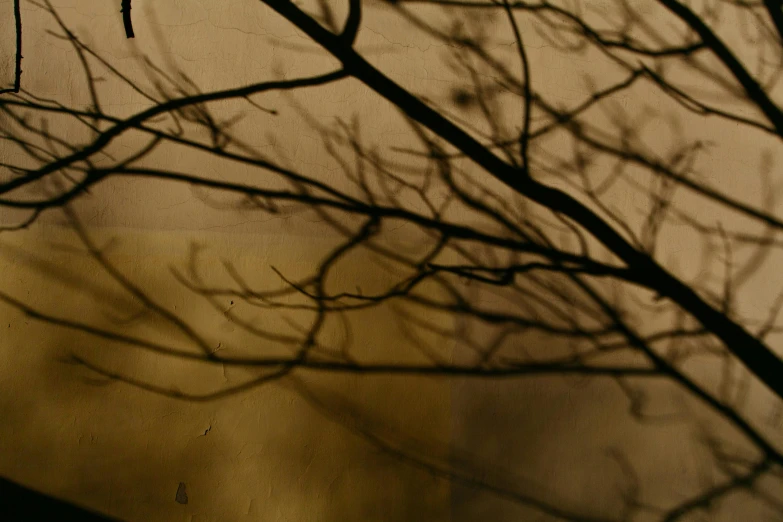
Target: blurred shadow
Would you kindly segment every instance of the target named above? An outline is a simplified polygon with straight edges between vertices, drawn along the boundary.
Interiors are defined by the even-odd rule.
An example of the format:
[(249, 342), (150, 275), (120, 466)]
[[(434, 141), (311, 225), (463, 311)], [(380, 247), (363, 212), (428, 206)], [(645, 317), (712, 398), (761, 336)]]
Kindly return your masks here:
[[(456, 80), (445, 92), (420, 95), (404, 88), (358, 53), (363, 1), (351, 0), (342, 30), (331, 4), (321, 0), (314, 15), (289, 2), (263, 2), (340, 61), (332, 70), (293, 78), (283, 75), (253, 84), (204, 93), (182, 69), (165, 70), (142, 56), (147, 85), (125, 76), (70, 32), (51, 4), (47, 8), (83, 66), (91, 106), (83, 110), (25, 92), (0, 104), (6, 119), (3, 138), (34, 166), (3, 164), (10, 174), (0, 185), (0, 206), (19, 217), (5, 232), (20, 232), (56, 215), (73, 233), (86, 266), (113, 282), (123, 298), (107, 305), (115, 320), (99, 322), (61, 306), (40, 307), (28, 296), (0, 290), (0, 301), (28, 317), (97, 340), (92, 350), (76, 346), (67, 361), (89, 372), (93, 385), (123, 384), (188, 403), (211, 403), (275, 385), (289, 387), (315, 409), (391, 457), (456, 485), (454, 506), (471, 516), (536, 517), (549, 520), (629, 520), (645, 515), (669, 522), (725, 502), (729, 514), (738, 492), (748, 492), (759, 513), (780, 510), (779, 493), (764, 493), (767, 481), (780, 484), (783, 458), (778, 430), (762, 423), (747, 399), (750, 387), (774, 405), (783, 397), (782, 361), (768, 338), (783, 332), (778, 319), (783, 291), (757, 306), (751, 282), (783, 253), (769, 158), (759, 170), (760, 205), (709, 179), (709, 124), (738, 127), (777, 146), (783, 135), (783, 111), (711, 27), (710, 9), (699, 15), (676, 0), (662, 0), (656, 10), (691, 29), (675, 34), (626, 2), (611, 16), (553, 3), (417, 1), (381, 2), (379, 10), (441, 45), (445, 67)], [(113, 260), (112, 243), (101, 244), (83, 217), (117, 180), (132, 186), (187, 186), (190, 212), (247, 217), (254, 256), (248, 264), (192, 242), (180, 266), (136, 268), (169, 274), (178, 287), (166, 291)], [(341, 113), (331, 125), (300, 92), (342, 87), (350, 77), (397, 109), (399, 132), (373, 137), (365, 118)], [(408, 434), (403, 414), (388, 407), (392, 396), (415, 402), (414, 380), (433, 385), (447, 380), (451, 397), (449, 441)], [(287, 101), (295, 132), (316, 144), (305, 158), (260, 147), (257, 129), (240, 127), (248, 113), (265, 118), (282, 114), (256, 104), (253, 96), (274, 92)], [(536, 74), (546, 74), (540, 49), (557, 56), (603, 64), (602, 74), (585, 80), (587, 92), (568, 103), (564, 85), (539, 85)], [(145, 109), (124, 119), (105, 111), (100, 78), (88, 62), (146, 101)], [(274, 247), (258, 239), (276, 223), (305, 228), (301, 260), (257, 266), (285, 256), (262, 249), (298, 249), (293, 239)], [(762, 47), (781, 57), (779, 20), (773, 17)], [(43, 114), (81, 129), (86, 145), (44, 118), (40, 124), (29, 114)], [(223, 380), (186, 380), (195, 367), (223, 371)], [(47, 278), (76, 281), (55, 266), (37, 263)], [(670, 441), (668, 466), (655, 467), (660, 440)], [(686, 441), (700, 452), (690, 467), (680, 465)], [(781, 66), (766, 64), (757, 75), (771, 85)], [(127, 352), (150, 362), (142, 372), (123, 360)], [(762, 6), (736, 3), (733, 11), (771, 14)], [(184, 166), (171, 151), (186, 150), (193, 164)], [(522, 510), (510, 511), (481, 495), (494, 496)], [(358, 390), (387, 394), (376, 405)], [(401, 517), (415, 510), (414, 502), (397, 506)], [(109, 300), (90, 286), (83, 297)], [(734, 108), (736, 104), (759, 110), (754, 117)], [(476, 17), (471, 12), (492, 8), (496, 15)], [(162, 359), (172, 373), (152, 371)], [(500, 26), (507, 41), (491, 40)], [(412, 497), (413, 481), (399, 488)], [(532, 479), (519, 471), (530, 462)], [(753, 303), (740, 302), (740, 289)]]
[(119, 521), (119, 519), (110, 518), (98, 513), (28, 488), (4, 478), (0, 477), (0, 518), (5, 521), (12, 522), (54, 520), (66, 522), (100, 522)]

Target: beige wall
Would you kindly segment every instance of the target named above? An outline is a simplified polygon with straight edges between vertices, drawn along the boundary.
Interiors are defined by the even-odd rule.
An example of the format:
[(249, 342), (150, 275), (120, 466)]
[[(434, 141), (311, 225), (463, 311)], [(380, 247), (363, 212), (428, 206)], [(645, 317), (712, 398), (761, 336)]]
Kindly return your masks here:
[[(447, 512), (448, 484), (377, 449), (354, 431), (363, 425), (375, 429), (394, 446), (406, 442), (384, 432), (383, 425), (404, 426), (404, 436), (447, 443), (449, 430), (449, 382), (300, 373), (295, 381), (274, 382), (225, 399), (202, 403), (165, 398), (124, 384), (99, 379), (87, 369), (62, 362), (73, 352), (108, 370), (190, 394), (205, 394), (244, 382), (258, 373), (241, 369), (183, 363), (171, 357), (149, 356), (124, 344), (101, 341), (87, 334), (49, 327), (4, 306), (2, 405), (3, 431), (2, 473), (30, 486), (129, 520), (366, 520), (409, 519), (413, 515), (442, 520)], [(194, 348), (167, 323), (156, 319), (83, 254), (69, 229), (52, 228), (4, 238), (2, 249), (4, 291), (66, 320), (81, 321), (186, 349)], [(254, 337), (197, 298), (168, 275), (165, 266), (184, 267), (192, 236), (181, 232), (136, 232), (126, 229), (102, 229), (95, 236), (96, 242), (118, 241), (110, 254), (118, 270), (150, 290), (150, 294), (227, 353), (274, 354), (281, 350)], [(238, 267), (250, 270), (276, 264), (295, 274), (315, 252), (319, 239), (299, 237), (282, 249), (278, 236), (202, 233), (194, 237), (209, 246), (202, 272), (206, 278), (224, 276), (218, 260), (228, 252)], [(376, 313), (360, 317), (350, 330), (356, 347), (389, 353), (402, 334)], [(223, 305), (256, 327), (285, 330), (285, 325), (260, 318), (258, 311)], [(186, 483), (188, 505), (174, 502), (179, 482)], [(309, 402), (300, 387), (324, 403)], [(352, 409), (341, 406), (348, 399)]]
[[(203, 395), (257, 376), (253, 370), (188, 363), (43, 322), (0, 304), (0, 442), (0, 473), (40, 490), (131, 521), (537, 520), (520, 497), (530, 494), (564, 508), (614, 516), (635, 472), (649, 503), (670, 504), (710, 482), (714, 472), (703, 465), (708, 457), (693, 418), (711, 430), (726, 429), (673, 385), (655, 382), (650, 409), (675, 420), (644, 425), (629, 417), (627, 397), (610, 381), (537, 377), (503, 382), (303, 373), (214, 401), (185, 401), (99, 378), (82, 366), (65, 364), (62, 359), (72, 352), (109, 371), (170, 390)], [(272, 265), (294, 278), (315, 268), (320, 257), (340, 239), (333, 228), (302, 212), (274, 219), (257, 212), (215, 209), (186, 185), (111, 179), (74, 205), (89, 234), (118, 271), (197, 331), (208, 345), (232, 354), (283, 354), (280, 346), (261, 339), (242, 325), (291, 333), (281, 315), (219, 297), (217, 308), (176, 281), (171, 266), (186, 274), (196, 250), (202, 279), (218, 285), (232, 283), (222, 260), (230, 260), (254, 286), (280, 285)], [(144, 53), (163, 65), (177, 65), (205, 92), (282, 76), (288, 78), (328, 71), (337, 63), (325, 57), (302, 35), (254, 1), (132, 2), (136, 39), (125, 40), (116, 2), (61, 1), (54, 7), (73, 31), (131, 78), (147, 85), (145, 68), (134, 58)], [(57, 211), (28, 231), (0, 234), (0, 291), (46, 313), (190, 351), (198, 348), (171, 323), (119, 286), (91, 257)], [(289, 96), (273, 93), (255, 101), (280, 113), (277, 117), (256, 112), (236, 125), (234, 132), (269, 156), (340, 186), (346, 184), (337, 165), (298, 110), (327, 125), (335, 115), (358, 116), (365, 142), (412, 147), (416, 142), (397, 112), (354, 80), (346, 82)], [(631, 120), (646, 107), (656, 112), (640, 129), (641, 139), (665, 155), (686, 137), (706, 134), (717, 143), (700, 165), (716, 186), (757, 205), (764, 188), (757, 175), (742, 179), (743, 170), (778, 164), (779, 147), (773, 140), (685, 114), (652, 89), (639, 88), (622, 100)], [(364, 23), (359, 44), (371, 61), (404, 86), (441, 101), (464, 80), (445, 65), (449, 50), (374, 3)], [(75, 52), (45, 32), (54, 27), (51, 18), (24, 1), (24, 88), (79, 106), (89, 101)], [(387, 307), (354, 316), (347, 327), (330, 323), (327, 335), (336, 343), (348, 339), (356, 355), (401, 361), (423, 360), (411, 336), (457, 361), (469, 357), (458, 333), (450, 340), (399, 322)], [(528, 27), (534, 83), (568, 104), (591, 93), (583, 74), (605, 79), (616, 73), (593, 55), (572, 56), (553, 50)], [(237, 181), (253, 180), (264, 173), (172, 146), (151, 155), (144, 164)], [(661, 241), (660, 260), (686, 278), (698, 275), (702, 251), (692, 231), (672, 226)], [(371, 290), (392, 278), (363, 253), (340, 266), (334, 280)], [(745, 412), (774, 441), (783, 445), (780, 420), (764, 390), (753, 388)], [(148, 102), (115, 81), (98, 84), (107, 111), (121, 117), (142, 110)], [(779, 290), (760, 275), (749, 281), (741, 309), (762, 314)], [(765, 507), (740, 501), (720, 513), (722, 520), (772, 520)], [(502, 60), (516, 60), (503, 17), (487, 21)], [(613, 195), (613, 204), (630, 215), (641, 202), (627, 187)], [(419, 318), (459, 332), (461, 318), (433, 314)], [(107, 148), (122, 156), (144, 141), (132, 134)], [(521, 118), (519, 102), (508, 96), (503, 114), (510, 126)], [(219, 115), (249, 108), (233, 101), (214, 108)], [(556, 151), (571, 145), (562, 135), (541, 146)], [(188, 505), (174, 501), (179, 482), (187, 484)], [(21, 159), (1, 144), (4, 162)], [(467, 484), (479, 478), (492, 487), (482, 490)], [(0, 2), (6, 26), (11, 2)], [(474, 112), (461, 116), (481, 124)], [(774, 272), (774, 256), (763, 267)], [(74, 130), (69, 139), (87, 139)], [(455, 470), (453, 482), (442, 471)], [(340, 20), (345, 6), (334, 7)], [(532, 336), (525, 342), (549, 342)], [(67, 125), (53, 116), (52, 125)]]

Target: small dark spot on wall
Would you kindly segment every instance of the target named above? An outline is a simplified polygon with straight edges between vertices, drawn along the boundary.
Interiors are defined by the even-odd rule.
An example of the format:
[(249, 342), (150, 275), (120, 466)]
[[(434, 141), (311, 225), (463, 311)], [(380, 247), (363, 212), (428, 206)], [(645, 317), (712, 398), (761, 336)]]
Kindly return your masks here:
[(458, 88), (453, 90), (451, 94), (452, 100), (457, 106), (465, 108), (472, 106), (475, 102), (475, 97), (472, 93), (467, 90), (463, 88)]
[(188, 496), (186, 490), (186, 486), (184, 482), (180, 482), (175, 496), (175, 500), (177, 503), (184, 504), (188, 504)]

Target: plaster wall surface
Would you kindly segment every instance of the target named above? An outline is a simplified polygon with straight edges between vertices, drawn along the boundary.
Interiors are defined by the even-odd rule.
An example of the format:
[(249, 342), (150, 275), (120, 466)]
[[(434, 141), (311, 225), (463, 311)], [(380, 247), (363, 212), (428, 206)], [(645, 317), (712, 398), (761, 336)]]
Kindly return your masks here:
[[(308, 322), (308, 316), (256, 309), (224, 295), (207, 300), (183, 285), (177, 274), (229, 287), (234, 269), (252, 286), (281, 286), (280, 270), (290, 281), (309, 274), (343, 236), (314, 213), (294, 211), (271, 217), (253, 210), (231, 209), (186, 184), (118, 178), (107, 180), (73, 205), (91, 243), (102, 250), (114, 276), (95, 258), (60, 212), (45, 213), (31, 229), (0, 235), (0, 289), (9, 296), (61, 320), (58, 326), (0, 304), (0, 474), (47, 493), (132, 521), (550, 520), (525, 500), (529, 494), (558, 506), (608, 517), (622, 510), (623, 493), (636, 481), (648, 484), (644, 497), (653, 503), (671, 504), (713, 479), (699, 429), (725, 430), (726, 438), (742, 439), (711, 416), (697, 413), (697, 404), (674, 385), (656, 381), (649, 408), (667, 421), (639, 423), (629, 414), (628, 397), (611, 381), (555, 376), (495, 381), (303, 371), (219, 398), (183, 400), (183, 395), (207, 396), (263, 376), (259, 369), (189, 362), (67, 327), (82, 322), (194, 354), (205, 347), (234, 355), (284, 356), (287, 350), (257, 331), (283, 335)], [(134, 40), (124, 38), (117, 2), (53, 1), (65, 25), (132, 80), (147, 85), (150, 73), (138, 56), (183, 72), (202, 91), (328, 72), (339, 64), (270, 10), (251, 0), (133, 1)], [(360, 122), (362, 140), (389, 148), (414, 146), (417, 141), (399, 112), (356, 80), (344, 80), (323, 88), (269, 93), (254, 100), (265, 109), (235, 123), (234, 133), (275, 161), (314, 173), (336, 187), (347, 185), (339, 164), (326, 151), (321, 130), (338, 116)], [(700, 165), (713, 184), (740, 199), (755, 203), (765, 195), (764, 178), (743, 176), (744, 169), (775, 171), (781, 150), (775, 141), (683, 112), (653, 88), (643, 86), (630, 92), (622, 102), (650, 147), (665, 153), (689, 136), (708, 135), (717, 143)], [(465, 81), (448, 64), (449, 48), (374, 1), (364, 20), (357, 45), (375, 66), (421, 96), (445, 102)], [(435, 345), (449, 361), (471, 361), (460, 316), (408, 309), (431, 326), (456, 332), (447, 343), (426, 328), (410, 326), (385, 307), (354, 315), (346, 324), (330, 324), (324, 335), (336, 345), (350, 344), (355, 356), (399, 363), (426, 360), (418, 345)], [(42, 9), (24, 1), (24, 88), (75, 106), (90, 100), (78, 57), (68, 43), (49, 34), (58, 26)], [(565, 103), (591, 94), (591, 83), (617, 74), (596, 55), (571, 56), (550, 47), (527, 26), (534, 82)], [(142, 159), (143, 166), (180, 171), (242, 183), (268, 174), (212, 155), (169, 145)], [(671, 227), (662, 232), (660, 260), (686, 278), (697, 276), (706, 251), (690, 229)], [(361, 252), (338, 267), (333, 280), (370, 290), (393, 278), (376, 256)], [(774, 301), (780, 286), (768, 284), (783, 260), (773, 256), (745, 287), (741, 310), (762, 313)], [(768, 391), (759, 386), (748, 391), (746, 412), (768, 437), (780, 444), (783, 429)], [(97, 83), (106, 111), (124, 118), (150, 106), (131, 86), (116, 82)], [(503, 17), (483, 19), (491, 48), (511, 63), (515, 58)], [(714, 520), (774, 520), (766, 506), (747, 507), (739, 499)], [(7, 41), (11, 2), (2, 1), (2, 88), (11, 72)], [(51, 124), (77, 143), (88, 140), (85, 130), (52, 114)], [(121, 154), (139, 147), (148, 137), (130, 132), (105, 150)], [(641, 204), (634, 192), (618, 190), (611, 203), (629, 215)], [(149, 389), (98, 376), (73, 361), (73, 356), (145, 386)], [(507, 96), (500, 117), (511, 123), (522, 119), (519, 99)], [(240, 100), (216, 104), (215, 113), (229, 115), (248, 110)], [(25, 160), (15, 149), (0, 145), (2, 161)], [(554, 137), (539, 152), (569, 147), (567, 139)], [(637, 3), (651, 20), (659, 12), (654, 1)], [(402, 229), (396, 237), (415, 250), (418, 239)], [(330, 2), (336, 19), (343, 20), (347, 2)], [(521, 341), (533, 347), (550, 341), (531, 333)], [(476, 299), (506, 306), (498, 296), (475, 294)], [(176, 502), (179, 483), (185, 483), (187, 503)], [(443, 14), (435, 8), (422, 16), (434, 22)], [(651, 330), (661, 318), (649, 317), (643, 326)], [(481, 126), (475, 112), (459, 115)], [(178, 318), (151, 311), (150, 302)], [(706, 366), (695, 374), (712, 376), (714, 368)], [(737, 33), (727, 24), (725, 35), (730, 41)], [(4, 220), (22, 215), (3, 209)]]

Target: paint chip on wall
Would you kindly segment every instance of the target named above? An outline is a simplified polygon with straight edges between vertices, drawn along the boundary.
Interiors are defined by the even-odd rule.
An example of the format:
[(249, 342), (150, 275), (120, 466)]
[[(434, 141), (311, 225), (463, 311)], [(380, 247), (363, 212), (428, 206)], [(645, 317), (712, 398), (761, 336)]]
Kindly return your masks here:
[(183, 504), (188, 504), (188, 497), (186, 491), (186, 486), (184, 482), (180, 482), (176, 493), (175, 498), (176, 502)]

